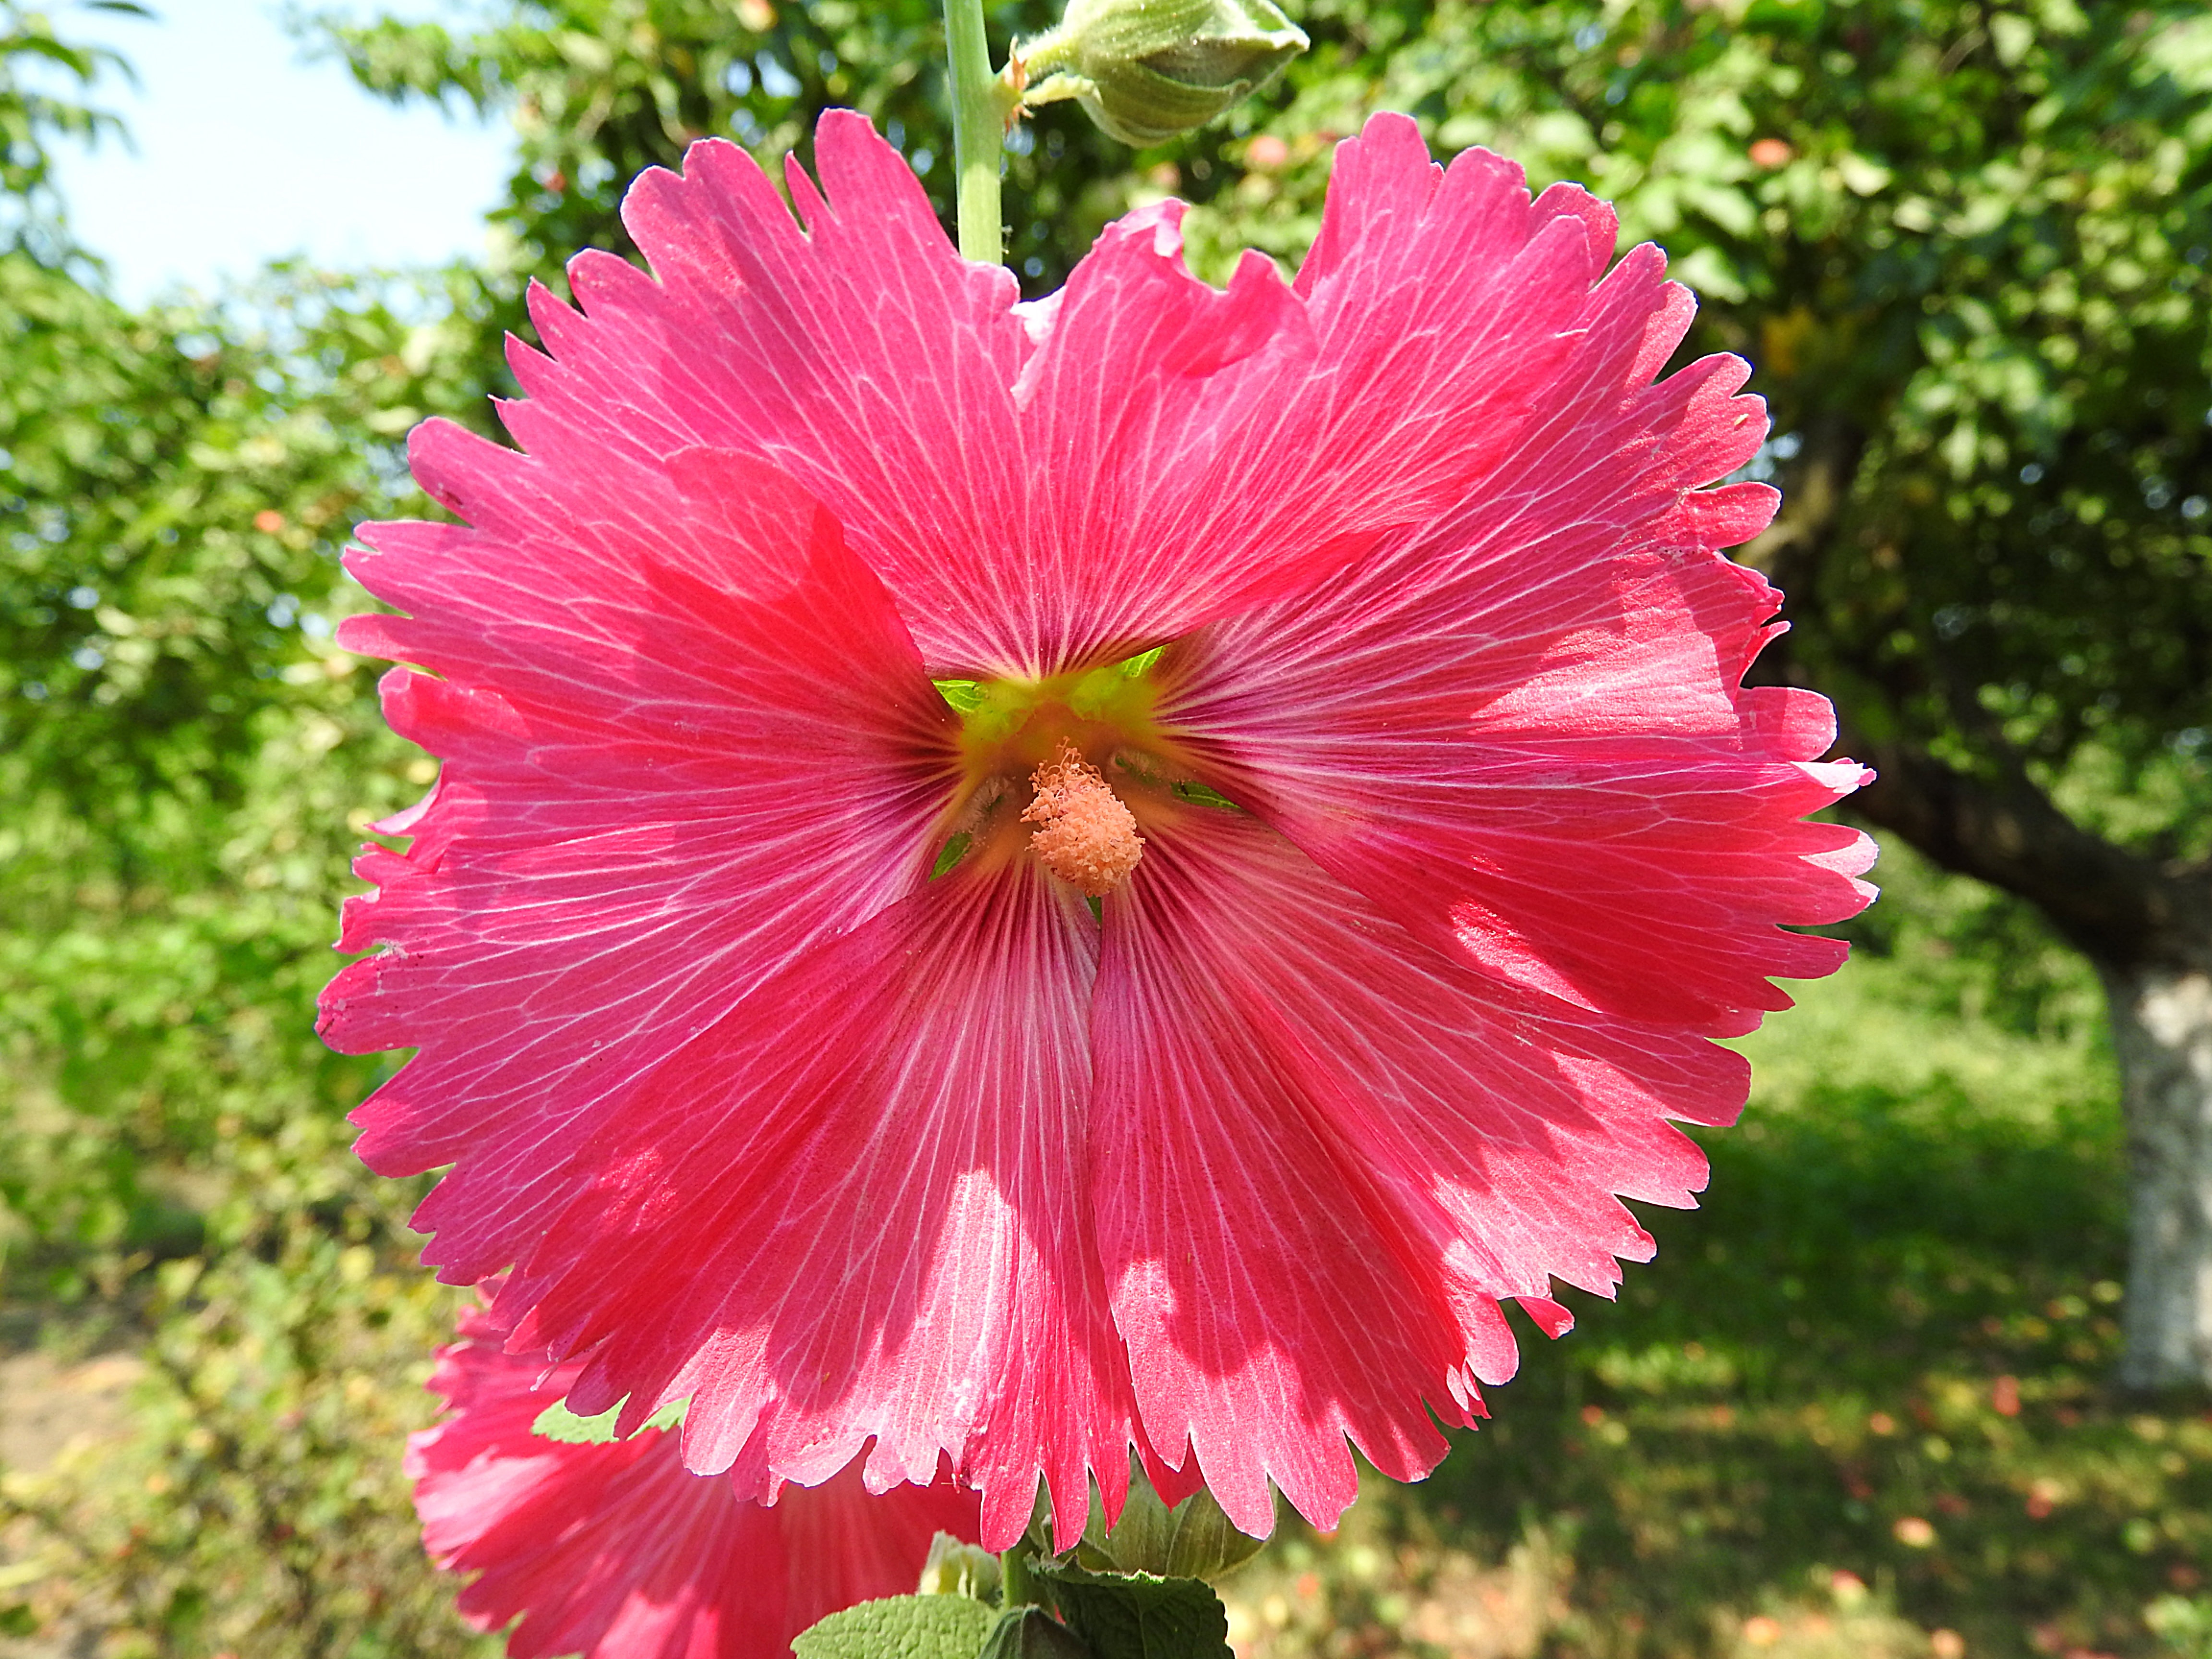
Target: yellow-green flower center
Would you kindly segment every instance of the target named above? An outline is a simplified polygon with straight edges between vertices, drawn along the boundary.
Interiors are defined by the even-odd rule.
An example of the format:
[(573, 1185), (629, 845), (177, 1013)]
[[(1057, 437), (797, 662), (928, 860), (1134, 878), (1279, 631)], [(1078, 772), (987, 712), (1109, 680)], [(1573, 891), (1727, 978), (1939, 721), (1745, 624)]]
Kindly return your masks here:
[(1007, 679), (945, 679), (934, 683), (947, 702), (963, 718), (962, 752), (972, 776), (978, 767), (994, 771), (1013, 765), (1024, 772), (1048, 760), (1064, 739), (1087, 751), (1098, 741), (1146, 746), (1158, 734), (1152, 718), (1158, 691), (1151, 674), (1167, 647), (1161, 647), (1119, 662), (1030, 681)]
[(1192, 802), (1223, 808), (1230, 804), (1196, 781), (1158, 714), (1164, 691), (1161, 647), (1121, 661), (1038, 679), (944, 679), (935, 684), (960, 717), (961, 782), (945, 829), (935, 874), (978, 858), (994, 863), (1028, 855), (1095, 901), (1125, 880), (1142, 854), (1141, 825), (1164, 822)]

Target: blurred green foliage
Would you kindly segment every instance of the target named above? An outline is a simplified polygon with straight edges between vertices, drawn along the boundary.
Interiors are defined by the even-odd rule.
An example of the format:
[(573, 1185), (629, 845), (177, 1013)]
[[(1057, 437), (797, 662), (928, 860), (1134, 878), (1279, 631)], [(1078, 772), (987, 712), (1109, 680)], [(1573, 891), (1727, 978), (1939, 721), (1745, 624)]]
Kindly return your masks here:
[[(425, 409), (451, 406), (473, 383), (450, 344), (470, 337), (449, 319), (408, 323), (395, 306), (429, 313), (434, 295), (289, 270), (236, 303), (252, 325), (218, 308), (161, 307), (135, 316), (75, 276), (0, 254), (0, 1049), (13, 1057), (15, 1110), (0, 1118), (0, 1187), (15, 1222), (37, 1245), (102, 1250), (182, 1243), (195, 1226), (149, 1184), (224, 1145), (222, 1167), (263, 1207), (289, 1196), (246, 1152), (263, 1139), (297, 1138), (307, 1103), (327, 1114), (326, 1144), (374, 1067), (324, 1052), (307, 1023), (348, 846), (379, 812), (403, 804), (416, 761), (384, 732), (360, 665), (328, 643), (334, 617), (354, 602), (335, 556), (356, 518), (400, 504), (396, 437)], [(310, 1158), (298, 1177), (319, 1190), (331, 1179)], [(230, 1201), (228, 1194), (191, 1207), (204, 1217)]]
[[(323, 37), (374, 90), (507, 112), (519, 135), (502, 254), (483, 267), (402, 280), (284, 269), (218, 303), (122, 307), (69, 246), (43, 157), (100, 118), (13, 78), (11, 52), (53, 60), (51, 24), (0, 0), (0, 104), (9, 208), (44, 228), (0, 257), (0, 1346), (58, 1369), (106, 1346), (137, 1367), (129, 1433), (0, 1479), (0, 1638), (191, 1656), (481, 1653), (416, 1551), (395, 1442), (425, 1419), (424, 1361), (457, 1304), (410, 1268), (406, 1186), (370, 1181), (347, 1154), (343, 1115), (380, 1068), (323, 1051), (309, 1024), (350, 844), (433, 775), (377, 718), (368, 668), (329, 646), (329, 626), (357, 602), (334, 557), (356, 518), (427, 510), (400, 471), (398, 437), (430, 412), (482, 426), (524, 284), (586, 244), (629, 252), (614, 211), (627, 179), (708, 132), (803, 155), (813, 111), (832, 100), (867, 109), (949, 209), (939, 33), (928, 0), (552, 0), (486, 5), (472, 27), (386, 20), (331, 25)], [(1296, 11), (1316, 46), (1268, 97), (1176, 143), (1132, 155), (1059, 106), (1018, 132), (1007, 157), (1011, 255), (1032, 293), (1054, 287), (1108, 217), (1172, 190), (1193, 198), (1193, 258), (1212, 274), (1246, 240), (1293, 262), (1316, 228), (1330, 142), (1385, 105), (1412, 109), (1440, 150), (1481, 141), (1620, 201), (1628, 237), (1657, 236), (1707, 299), (1692, 346), (1750, 354), (1782, 434), (1759, 462), (1813, 512), (1759, 554), (1792, 589), (1795, 664), (1839, 692), (1861, 731), (1922, 743), (1966, 769), (2031, 768), (2077, 817), (2135, 848), (2203, 853), (2209, 291), (2212, 26), (2197, 6), (1886, 1), (1441, 4), (1316, 0)], [(2212, 1445), (2186, 1416), (2122, 1413), (2100, 1394), (2119, 1244), (2118, 1125), (2094, 979), (2027, 906), (1893, 855), (1891, 900), (1856, 925), (1861, 963), (1753, 1041), (1761, 1093), (1744, 1133), (1717, 1137), (1711, 1207), (1658, 1220), (1662, 1259), (1496, 1395), (1500, 1419), (1418, 1498), (1267, 1559), (1243, 1605), (1251, 1650), (1448, 1650), (1456, 1620), (1526, 1583), (1550, 1653), (1925, 1652), (1929, 1628), (1966, 1631), (1973, 1653), (2204, 1651), (2212, 1607), (2189, 1562), (2212, 1540)], [(1054, 21), (1028, 3), (992, 9), (996, 45)], [(1425, 1624), (1447, 1577), (1466, 1594)]]
[(301, 667), (314, 660), (342, 590), (331, 552), (359, 517), (385, 502), (402, 465), (396, 441), (424, 409), (456, 407), (480, 389), (446, 342), (459, 337), (451, 320), (408, 325), (395, 307), (443, 311), (442, 295), (380, 290), (376, 283), (281, 270), (226, 311), (185, 306), (132, 314), (95, 289), (18, 256), (0, 256), (0, 302), (9, 369), (0, 388), (0, 430), (10, 532), (0, 553), (0, 742), (25, 791), (53, 794), (72, 816), (94, 823), (121, 867), (180, 841), (169, 819), (238, 805), (265, 716), (300, 712)]
[[(400, 1462), (403, 1437), (426, 1423), (431, 1346), (449, 1338), (459, 1299), (393, 1251), (408, 1199), (397, 1194), (295, 1212), (250, 1250), (226, 1249), (167, 1262), (129, 1302), (132, 1415), (127, 1433), (77, 1438), (36, 1473), (0, 1473), (0, 1547), (20, 1559), (0, 1570), (0, 1653), (10, 1628), (112, 1655), (439, 1656), (491, 1655), (498, 1645), (466, 1631), (452, 1609), (453, 1586), (423, 1559)], [(94, 1368), (67, 1364), (83, 1342), (49, 1322), (42, 1374), (60, 1392)], [(335, 1169), (343, 1154), (333, 1146), (319, 1160)]]
[[(61, 230), (62, 206), (51, 177), (51, 143), (58, 137), (88, 143), (123, 137), (122, 125), (112, 114), (82, 101), (105, 68), (129, 73), (129, 66), (118, 54), (103, 48), (82, 45), (58, 35), (48, 15), (18, 0), (0, 0), (0, 249), (35, 252), (50, 260), (67, 255), (69, 245)], [(84, 9), (134, 17), (149, 15), (133, 0), (86, 0)]]

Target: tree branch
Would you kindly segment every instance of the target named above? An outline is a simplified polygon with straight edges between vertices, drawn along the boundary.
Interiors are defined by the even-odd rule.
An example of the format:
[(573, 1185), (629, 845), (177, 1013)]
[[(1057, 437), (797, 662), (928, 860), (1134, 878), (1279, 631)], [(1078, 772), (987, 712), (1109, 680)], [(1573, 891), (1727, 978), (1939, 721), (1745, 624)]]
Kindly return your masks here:
[[(1875, 768), (1878, 780), (1844, 804), (1850, 814), (1902, 838), (1941, 866), (1989, 883), (2034, 903), (2070, 943), (2100, 963), (2117, 966), (2200, 963), (2212, 946), (2212, 869), (2156, 861), (2126, 849), (2073, 821), (2007, 756), (2001, 783), (1961, 770), (1908, 738), (1871, 739), (1844, 708), (1839, 749)], [(1822, 582), (1865, 443), (1863, 434), (1832, 418), (1808, 422), (1799, 453), (1787, 470), (1784, 509), (1771, 527), (1741, 552), (1741, 561), (1769, 575), (1784, 592), (1790, 610), (1817, 615)], [(1804, 684), (1818, 679), (1784, 637), (1760, 659), (1759, 678)]]
[(2201, 867), (2166, 866), (2140, 856), (2077, 824), (2025, 777), (1995, 785), (1962, 771), (1916, 745), (1900, 741), (1874, 742), (1853, 732), (1843, 745), (1877, 770), (1878, 781), (1850, 800), (1853, 815), (1895, 833), (1939, 865), (2006, 890), (2034, 902), (2071, 943), (2100, 963), (2119, 966), (2162, 963), (2178, 966), (2199, 962), (2212, 945), (2212, 876)]

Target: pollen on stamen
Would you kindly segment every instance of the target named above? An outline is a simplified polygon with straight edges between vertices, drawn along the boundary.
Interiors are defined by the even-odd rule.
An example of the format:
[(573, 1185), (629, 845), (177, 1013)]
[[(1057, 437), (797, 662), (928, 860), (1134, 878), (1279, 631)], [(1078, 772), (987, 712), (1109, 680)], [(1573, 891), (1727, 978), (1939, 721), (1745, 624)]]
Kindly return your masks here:
[(1141, 857), (1144, 842), (1136, 833), (1136, 820), (1097, 769), (1085, 763), (1073, 744), (1062, 740), (1054, 758), (1036, 767), (1030, 776), (1036, 794), (1021, 817), (1038, 826), (1031, 836), (1031, 848), (1048, 870), (1091, 897), (1104, 897), (1126, 878)]

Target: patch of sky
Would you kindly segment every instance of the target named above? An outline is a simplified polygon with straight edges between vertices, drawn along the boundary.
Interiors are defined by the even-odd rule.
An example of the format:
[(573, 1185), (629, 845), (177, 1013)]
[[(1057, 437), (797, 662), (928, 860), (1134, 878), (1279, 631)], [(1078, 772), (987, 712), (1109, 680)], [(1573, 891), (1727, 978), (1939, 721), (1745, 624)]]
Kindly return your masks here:
[(762, 52), (755, 60), (759, 83), (763, 90), (770, 97), (781, 100), (796, 98), (802, 89), (802, 84), (794, 74), (769, 52)]
[(503, 199), (514, 153), (506, 120), (418, 104), (395, 107), (363, 92), (336, 58), (316, 53), (289, 32), (272, 0), (191, 0), (148, 20), (93, 9), (72, 9), (56, 24), (72, 38), (111, 48), (136, 68), (135, 80), (112, 68), (96, 82), (92, 100), (123, 118), (130, 140), (60, 147), (56, 172), (75, 237), (106, 262), (111, 286), (129, 304), (185, 287), (209, 293), (286, 257), (333, 269), (432, 265), (484, 252), (484, 214)]
[(1748, 481), (1770, 483), (1778, 476), (1781, 465), (1795, 458), (1802, 449), (1802, 437), (1796, 433), (1771, 434), (1750, 459), (1727, 477), (1723, 482), (1730, 483)]

